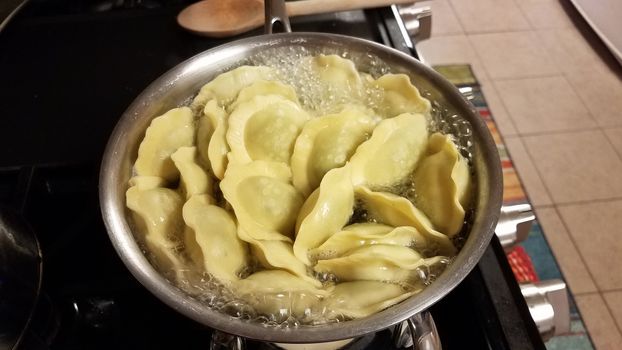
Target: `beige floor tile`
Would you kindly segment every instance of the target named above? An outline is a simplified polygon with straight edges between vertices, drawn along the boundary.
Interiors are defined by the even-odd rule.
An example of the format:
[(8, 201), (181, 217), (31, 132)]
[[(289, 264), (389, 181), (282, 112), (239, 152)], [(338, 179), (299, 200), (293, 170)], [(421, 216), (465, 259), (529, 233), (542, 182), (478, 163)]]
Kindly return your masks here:
[(607, 291), (615, 289), (622, 289), (622, 242), (619, 238), (622, 231), (622, 201), (611, 201), (563, 206), (558, 207), (559, 212), (576, 244), (596, 284), (600, 291)]
[(527, 20), (533, 29), (556, 28), (566, 28), (574, 26), (567, 13), (565, 12), (560, 3), (552, 1), (526, 1), (517, 1), (517, 3)]
[(465, 31), (469, 33), (505, 31), (526, 30), (530, 28), (528, 23), (513, 0), (472, 0), (468, 1), (462, 0), (449, 0)]
[(535, 206), (543, 206), (553, 204), (542, 181), (537, 171), (525, 149), (520, 138), (517, 137), (505, 138), (505, 144), (509, 151), (513, 163), (518, 173), (522, 183), (528, 194), (531, 204)]
[(596, 67), (603, 70), (605, 65), (600, 58), (594, 51), (588, 42), (576, 28), (565, 28), (559, 29), (538, 30), (536, 33), (539, 44), (550, 57), (560, 70), (567, 74), (571, 74), (584, 71), (591, 72)]
[(598, 350), (619, 350), (622, 346), (622, 337), (600, 294), (591, 294), (587, 295), (574, 297), (577, 303), (584, 321), (595, 345)]
[(613, 292), (609, 292), (603, 293), (603, 296), (607, 305), (613, 316), (618, 326), (618, 329), (622, 329), (622, 291), (617, 291)]
[(536, 208), (536, 213), (538, 221), (542, 227), (546, 238), (552, 250), (568, 284), (570, 289), (573, 294), (596, 292), (597, 289), (583, 261), (580, 257), (577, 249), (570, 237), (556, 211), (555, 208)]
[(454, 64), (471, 64), (474, 73), (479, 80), (485, 79), (486, 74), (481, 63), (469, 41), (465, 35), (446, 36), (434, 37), (428, 40), (420, 42), (416, 47), (421, 59), (427, 64), (431, 65)]
[(498, 129), (503, 137), (517, 135), (517, 131), (509, 115), (494, 86), (491, 81), (480, 81), (480, 85), (485, 98), (493, 118)]
[(587, 128), (593, 128), (597, 126), (590, 114), (565, 78), (561, 76), (500, 81), (494, 83), (519, 133), (523, 134), (553, 131), (580, 130)]
[(529, 136), (523, 138), (526, 147), (554, 202), (563, 203), (622, 197), (622, 169), (622, 162), (602, 131), (598, 130), (545, 135)]
[(590, 111), (592, 115), (601, 126), (618, 126), (622, 125), (622, 79), (607, 69), (603, 70), (596, 69), (590, 72), (579, 72), (567, 75), (568, 79), (575, 90)]
[(455, 34), (463, 34), (463, 29), (453, 9), (447, 0), (434, 0), (432, 1), (424, 1), (416, 3), (415, 7), (420, 7), (429, 6), (432, 11), (432, 37)]
[(508, 33), (476, 34), (468, 36), (471, 42), (483, 64), (490, 78), (496, 79), (521, 78), (556, 75), (560, 73), (552, 61), (542, 49), (538, 43), (534, 33), (530, 32), (512, 32)]
[(622, 126), (621, 128), (617, 128), (605, 129), (605, 132), (611, 143), (613, 144), (617, 151), (620, 156), (622, 157)]

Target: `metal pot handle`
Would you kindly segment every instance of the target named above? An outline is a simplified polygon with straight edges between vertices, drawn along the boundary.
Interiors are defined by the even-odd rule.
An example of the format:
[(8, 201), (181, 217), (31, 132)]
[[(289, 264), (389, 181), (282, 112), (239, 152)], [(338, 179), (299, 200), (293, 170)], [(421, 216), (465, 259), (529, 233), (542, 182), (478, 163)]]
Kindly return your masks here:
[(430, 312), (425, 311), (411, 317), (405, 321), (397, 325), (393, 333), (393, 340), (395, 347), (399, 349), (406, 348), (413, 350), (441, 350), (442, 347), (439, 335), (434, 321)]
[(233, 335), (216, 330), (213, 330), (209, 350), (246, 350), (246, 344), (244, 338), (236, 335)]
[(287, 32), (292, 32), (291, 27), (287, 13), (284, 0), (265, 0), (265, 21), (264, 30), (265, 34), (271, 34), (274, 32), (275, 24), (280, 23), (282, 27), (282, 31)]

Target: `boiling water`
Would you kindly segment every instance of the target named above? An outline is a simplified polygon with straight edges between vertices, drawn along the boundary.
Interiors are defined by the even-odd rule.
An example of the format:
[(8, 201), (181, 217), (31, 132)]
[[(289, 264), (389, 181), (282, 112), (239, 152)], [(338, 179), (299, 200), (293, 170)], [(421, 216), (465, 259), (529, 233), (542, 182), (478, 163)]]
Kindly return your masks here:
[[(343, 53), (333, 49), (324, 49), (311, 52), (303, 46), (290, 46), (263, 51), (237, 65), (260, 65), (273, 67), (275, 71), (275, 79), (292, 86), (295, 90), (303, 107), (314, 116), (318, 116), (339, 112), (342, 105), (353, 103), (366, 106), (372, 112), (381, 100), (382, 91), (368, 83), (362, 92), (349, 85), (346, 89), (336, 89), (321, 82), (310, 64), (311, 58), (318, 54), (338, 54), (342, 57), (352, 60), (360, 71), (374, 79), (391, 72), (391, 68), (384, 62), (371, 54)], [(319, 302), (296, 315), (292, 312), (294, 304), (302, 297), (309, 297), (290, 293), (278, 293), (267, 295), (253, 295), (242, 298), (237, 294), (245, 291), (233, 291), (206, 273), (200, 273), (192, 264), (186, 255), (181, 242), (179, 250), (179, 263), (161, 270), (169, 280), (190, 295), (213, 309), (242, 320), (255, 322), (274, 327), (296, 327), (300, 325), (329, 323), (347, 321), (346, 317), (322, 307)], [(450, 135), (463, 156), (471, 163), (472, 134), (470, 124), (461, 117), (452, 113), (433, 100), (429, 120), (429, 132), (439, 132)], [(412, 272), (418, 282), (413, 285), (404, 286), (404, 292), (421, 289), (433, 282), (451, 262), (451, 258), (442, 260), (436, 264), (419, 268)], [(398, 185), (384, 190), (398, 194), (414, 202), (417, 194), (411, 178)], [(271, 303), (282, 305), (278, 312), (268, 315), (262, 314), (253, 308), (249, 300), (256, 302)], [(368, 217), (363, 205), (356, 205), (350, 223), (361, 222), (374, 222), (373, 218)], [(319, 274), (308, 271), (326, 285), (339, 282), (335, 276), (330, 274)], [(260, 269), (259, 264), (255, 261), (249, 268), (241, 273), (242, 278)], [(465, 223), (462, 232), (455, 241), (460, 247), (468, 230), (468, 223)], [(425, 258), (436, 255), (436, 247), (431, 247), (421, 253)], [(430, 94), (421, 90), (422, 96), (430, 98)]]

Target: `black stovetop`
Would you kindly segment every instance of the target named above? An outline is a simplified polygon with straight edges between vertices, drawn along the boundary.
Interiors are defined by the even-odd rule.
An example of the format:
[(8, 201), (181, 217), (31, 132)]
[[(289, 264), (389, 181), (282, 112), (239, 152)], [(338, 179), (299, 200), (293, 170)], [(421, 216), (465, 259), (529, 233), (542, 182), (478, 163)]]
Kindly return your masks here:
[[(32, 228), (40, 241), (43, 257), (43, 292), (38, 305), (40, 317), (35, 317), (22, 348), (61, 349), (207, 348), (212, 333), (209, 329), (177, 313), (155, 298), (132, 277), (113, 249), (100, 216), (97, 188), (99, 164), (107, 139), (122, 112), (149, 83), (172, 67), (195, 54), (230, 40), (207, 39), (186, 33), (177, 26), (174, 18), (186, 1), (142, 1), (32, 0), (0, 34), (0, 112), (0, 205), (20, 213)], [(445, 349), (521, 349), (544, 348), (500, 246), (495, 239), (474, 271), (451, 293), (431, 308)], [(406, 50), (391, 10), (381, 9), (300, 18), (292, 21), (293, 31), (323, 31), (362, 37)], [(368, 348), (387, 348), (386, 338), (381, 331)], [(242, 36), (260, 34), (258, 30)]]

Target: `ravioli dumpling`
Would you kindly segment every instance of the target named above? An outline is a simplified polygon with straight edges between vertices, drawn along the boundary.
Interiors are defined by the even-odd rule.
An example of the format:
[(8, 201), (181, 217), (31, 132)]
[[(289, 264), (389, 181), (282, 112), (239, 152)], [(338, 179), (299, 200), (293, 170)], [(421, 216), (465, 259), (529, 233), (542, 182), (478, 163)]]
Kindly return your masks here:
[(322, 180), (316, 194), (312, 194), (304, 205), (298, 219), (300, 223), (294, 244), (294, 250), (295, 256), (307, 265), (311, 265), (308, 253), (309, 249), (316, 248), (326, 241), (330, 236), (339, 231), (349, 220), (353, 212), (354, 196), (350, 168), (346, 166), (330, 170)]
[(396, 117), (381, 121), (374, 130), (371, 138), (361, 144), (356, 150), (350, 161), (352, 169), (352, 182), (356, 185), (364, 184), (373, 189), (390, 187), (404, 181), (414, 170), (418, 162), (425, 151), (428, 137), (426, 117), (420, 114), (403, 114)]
[[(227, 115), (223, 108), (219, 106), (216, 100), (211, 100), (206, 103), (202, 115), (198, 118), (196, 142), (198, 153), (203, 164), (216, 175), (221, 174), (218, 178), (222, 178), (226, 164), (222, 165), (223, 159), (226, 161), (226, 155), (229, 151), (224, 136), (223, 128), (226, 130), (225, 126)], [(221, 151), (219, 157), (215, 158), (213, 154), (216, 142), (223, 140), (225, 151)], [(212, 157), (209, 156), (212, 152)]]
[(219, 106), (226, 106), (232, 102), (243, 88), (250, 85), (255, 82), (261, 80), (270, 80), (274, 75), (274, 69), (266, 66), (242, 66), (230, 71), (220, 74), (201, 88), (198, 94), (194, 99), (192, 103), (192, 107), (203, 107), (210, 99), (217, 99)]
[(413, 227), (407, 226), (394, 227), (382, 224), (374, 223), (358, 223), (344, 227), (342, 231), (336, 233), (320, 246), (310, 251), (310, 255), (317, 258), (317, 260), (324, 260), (339, 257), (355, 249), (365, 246), (379, 244), (404, 246), (419, 249), (424, 248), (427, 244), (427, 239)]
[(134, 167), (137, 174), (141, 176), (158, 176), (172, 182), (177, 180), (179, 173), (170, 157), (178, 148), (193, 145), (195, 135), (194, 118), (191, 110), (187, 107), (175, 108), (152, 120), (151, 125), (147, 128), (145, 136), (139, 147), (138, 154)]
[(386, 74), (375, 80), (374, 85), (383, 90), (382, 100), (379, 109), (381, 113), (386, 117), (393, 117), (405, 113), (418, 113), (425, 114), (429, 113), (431, 106), (430, 101), (422, 97), (417, 89), (410, 81), (409, 77), (404, 74)]
[(276, 161), (288, 164), (293, 150), (295, 140), (309, 116), (298, 104), (278, 95), (268, 95), (266, 96), (257, 96), (248, 101), (239, 104), (232, 112), (229, 117), (226, 138), (231, 150), (229, 157), (229, 162), (246, 163), (256, 160)]
[(235, 101), (230, 108), (233, 110), (241, 103), (247, 102), (257, 96), (278, 95), (283, 97), (293, 102), (298, 103), (298, 98), (294, 89), (290, 86), (277, 81), (262, 80), (258, 80), (240, 91)]
[[(185, 238), (187, 249), (196, 249), (192, 254), (195, 262), (199, 262), (212, 276), (222, 283), (226, 284), (239, 279), (239, 274), (248, 264), (248, 254), (246, 244), (238, 238), (236, 223), (229, 213), (223, 209), (213, 204), (213, 199), (208, 195), (193, 195), (183, 207), (183, 219), (190, 229)], [(196, 251), (197, 245), (200, 252)]]
[(322, 306), (329, 312), (328, 317), (332, 319), (341, 315), (351, 319), (366, 317), (387, 308), (404, 300), (417, 292), (415, 291), (407, 291), (402, 287), (396, 284), (387, 283), (375, 281), (356, 281), (337, 284), (331, 294), (323, 301)]
[(233, 208), (240, 226), (252, 237), (259, 240), (284, 240), (290, 242), (294, 234), (294, 228), (299, 210), (303, 203), (303, 198), (300, 194), (291, 184), (291, 171), (287, 165), (279, 162), (255, 161), (245, 164), (230, 164), (220, 185), (223, 195)]
[(432, 258), (426, 259), (412, 249), (404, 246), (392, 245), (379, 244), (375, 245), (362, 246), (341, 257), (318, 261), (314, 268), (317, 272), (324, 273), (330, 273), (334, 275), (341, 281), (351, 281), (366, 280), (387, 282), (400, 284), (406, 286), (417, 286), (421, 281), (417, 268), (423, 266), (429, 266), (441, 261), (445, 257), (437, 256)]
[(374, 119), (364, 109), (352, 106), (348, 106), (340, 113), (318, 117), (307, 122), (295, 142), (291, 161), (293, 184), (303, 195), (307, 196), (317, 188), (322, 178), (329, 170), (343, 166), (350, 158), (358, 146), (365, 141), (375, 126)]
[(417, 193), (416, 200), (417, 207), (423, 211), (437, 229), (451, 237), (459, 232), (463, 225), (465, 212), (463, 207), (467, 204), (470, 190), (470, 176), (467, 161), (462, 157), (449, 137), (436, 132), (430, 138), (427, 151), (428, 155), (423, 159), (414, 174), (415, 189)]
[(166, 187), (166, 180), (160, 177), (156, 176), (133, 176), (129, 181), (130, 187), (135, 186), (139, 190), (146, 190), (155, 188), (160, 187)]
[(203, 121), (205, 117), (213, 129), (213, 132), (207, 144), (207, 150), (204, 143), (202, 146), (203, 148), (203, 158), (206, 159), (209, 164), (213, 174), (219, 179), (223, 179), (228, 162), (227, 154), (229, 153), (230, 149), (226, 141), (227, 123), (227, 115), (225, 111), (214, 102), (210, 101), (205, 107), (204, 111), (204, 115), (200, 121)]
[(258, 311), (264, 314), (279, 315), (283, 309), (286, 313), (291, 313), (296, 317), (304, 317), (310, 309), (318, 307), (321, 301), (329, 292), (320, 288), (315, 284), (283, 270), (263, 270), (252, 274), (246, 278), (241, 280), (236, 283), (237, 290), (241, 291), (240, 297), (246, 301)]
[(355, 189), (357, 199), (361, 201), (368, 214), (368, 217), (377, 221), (377, 222), (393, 226), (411, 226), (428, 239), (428, 243), (427, 250), (432, 251), (438, 250), (440, 254), (447, 256), (452, 256), (456, 254), (456, 249), (449, 237), (435, 230), (429, 219), (406, 198), (386, 192), (375, 192), (363, 186), (357, 186)]
[(150, 252), (155, 259), (154, 263), (160, 270), (178, 277), (184, 269), (184, 261), (178, 253), (182, 245), (181, 236), (184, 226), (181, 214), (183, 201), (180, 195), (175, 191), (167, 188), (157, 187), (157, 182), (152, 178), (134, 178), (134, 182), (139, 184), (129, 188), (126, 193), (126, 202), (128, 207), (132, 212), (137, 230), (133, 231), (142, 235), (142, 239)]
[(251, 237), (242, 227), (238, 232), (239, 237), (250, 244), (253, 253), (262, 266), (269, 269), (279, 269), (288, 271), (293, 274), (318, 287), (321, 286), (321, 282), (310, 276), (307, 271), (307, 266), (300, 261), (294, 254), (291, 243), (283, 240), (258, 240)]
[(325, 82), (343, 87), (349, 90), (353, 88), (357, 88), (361, 83), (361, 79), (358, 71), (355, 65), (351, 60), (343, 58), (337, 55), (324, 55), (320, 54), (312, 59), (312, 65), (318, 74), (321, 80)]
[(196, 147), (182, 147), (170, 156), (180, 174), (180, 186), (187, 199), (196, 194), (212, 194), (212, 180), (201, 166), (197, 162), (197, 154)]

